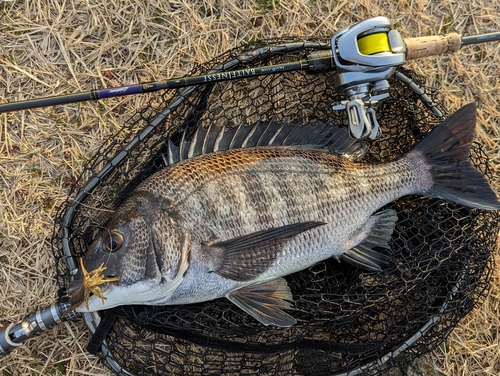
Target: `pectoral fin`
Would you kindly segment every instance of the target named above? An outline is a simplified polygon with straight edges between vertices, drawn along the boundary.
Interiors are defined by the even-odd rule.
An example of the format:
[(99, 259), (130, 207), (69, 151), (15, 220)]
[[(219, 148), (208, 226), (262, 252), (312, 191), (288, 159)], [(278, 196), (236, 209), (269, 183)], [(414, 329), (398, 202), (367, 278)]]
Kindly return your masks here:
[(381, 264), (388, 262), (387, 257), (373, 249), (374, 247), (389, 248), (388, 242), (390, 241), (397, 219), (396, 211), (388, 209), (371, 216), (366, 225), (358, 236), (362, 236), (364, 240), (341, 256), (341, 260), (349, 263), (354, 266), (370, 271), (381, 271)]
[(249, 314), (264, 325), (274, 325), (282, 327), (288, 327), (295, 324), (296, 320), (281, 309), (293, 309), (289, 301), (293, 299), (289, 288), (286, 281), (282, 278), (273, 280), (257, 284), (250, 285), (239, 289), (228, 294), (227, 297), (230, 301)]
[(303, 232), (325, 224), (324, 222), (310, 221), (272, 228), (242, 236), (221, 242), (202, 246), (207, 255), (212, 261), (213, 271), (220, 275), (233, 280), (242, 281), (248, 281), (254, 279), (267, 270), (272, 264), (279, 253), (279, 251), (289, 239)]

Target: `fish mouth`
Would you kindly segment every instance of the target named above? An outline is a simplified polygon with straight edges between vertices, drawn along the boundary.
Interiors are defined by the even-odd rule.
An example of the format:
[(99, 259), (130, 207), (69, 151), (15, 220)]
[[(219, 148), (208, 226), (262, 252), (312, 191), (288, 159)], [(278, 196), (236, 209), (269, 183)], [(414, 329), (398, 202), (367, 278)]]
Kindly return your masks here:
[(92, 291), (88, 291), (89, 294), (87, 298), (85, 298), (83, 290), (84, 290), (83, 283), (80, 289), (77, 288), (81, 281), (77, 281), (77, 282), (74, 286), (70, 286), (67, 291), (71, 288), (75, 292), (69, 292), (70, 300), (76, 300), (73, 302), (76, 312), (90, 312), (99, 311), (105, 309), (111, 308), (119, 304), (111, 304), (107, 297), (113, 296), (114, 288), (110, 286), (103, 287), (100, 291), (101, 296)]
[(152, 290), (152, 286), (148, 284), (136, 284), (132, 286), (128, 285), (110, 285), (103, 287), (102, 292), (105, 300), (91, 292), (88, 301), (88, 309), (85, 301), (83, 301), (74, 309), (78, 312), (94, 312), (112, 308), (118, 306), (136, 304), (143, 304), (147, 302), (149, 295)]

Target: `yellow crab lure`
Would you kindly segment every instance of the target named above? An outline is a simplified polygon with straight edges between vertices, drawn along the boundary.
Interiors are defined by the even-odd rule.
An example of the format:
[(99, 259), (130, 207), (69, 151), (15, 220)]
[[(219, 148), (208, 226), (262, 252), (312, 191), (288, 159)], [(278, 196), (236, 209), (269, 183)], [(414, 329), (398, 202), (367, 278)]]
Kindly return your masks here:
[(102, 273), (106, 268), (103, 263), (95, 270), (88, 272), (85, 268), (82, 257), (80, 260), (80, 265), (83, 276), (82, 286), (72, 294), (69, 300), (71, 307), (65, 312), (68, 312), (79, 305), (84, 301), (86, 305), (87, 310), (89, 310), (89, 299), (91, 293), (102, 299), (103, 305), (106, 298), (99, 286), (105, 283), (119, 281), (120, 277), (105, 278)]

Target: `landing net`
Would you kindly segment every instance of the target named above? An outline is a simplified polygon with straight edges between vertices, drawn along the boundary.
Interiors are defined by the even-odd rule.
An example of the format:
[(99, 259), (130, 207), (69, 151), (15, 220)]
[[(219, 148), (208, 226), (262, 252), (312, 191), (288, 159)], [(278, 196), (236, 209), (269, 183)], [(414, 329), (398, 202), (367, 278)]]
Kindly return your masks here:
[[(382, 273), (368, 273), (333, 260), (324, 261), (306, 270), (286, 277), (294, 297), (296, 325), (289, 328), (265, 327), (225, 299), (190, 305), (165, 307), (119, 307), (103, 313), (86, 315), (87, 324), (94, 331), (99, 320), (106, 319), (94, 336), (93, 349), (117, 374), (156, 375), (307, 375), (378, 374), (391, 365), (404, 365), (441, 344), (459, 321), (481, 302), (487, 292), (492, 267), (490, 257), (495, 247), (499, 214), (464, 207), (437, 199), (409, 196), (387, 205), (398, 212), (398, 222), (387, 254), (391, 260)], [(201, 124), (229, 127), (266, 121), (295, 124), (330, 123), (348, 128), (348, 120), (345, 111), (333, 111), (331, 106), (345, 99), (329, 84), (334, 71), (311, 74), (303, 70), (253, 78), (239, 79), (166, 92), (152, 97), (150, 104), (133, 115), (118, 132), (109, 138), (83, 171), (67, 201), (58, 214), (52, 240), (61, 293), (68, 286), (71, 272), (77, 267), (76, 258), (83, 255), (94, 234), (95, 226), (104, 223), (115, 208), (138, 183), (164, 167), (162, 155), (167, 137), (179, 138), (183, 131), (192, 132)], [(370, 142), (365, 162), (387, 162), (406, 152), (443, 119), (441, 115), (448, 113), (437, 90), (422, 87), (421, 80), (411, 71), (400, 69), (391, 80), (390, 96), (377, 105), (376, 112), (383, 134), (381, 138)], [(235, 49), (195, 69), (192, 75), (262, 66), (304, 59), (309, 53), (330, 48), (328, 44), (315, 40), (307, 41), (287, 39), (252, 43)], [(473, 164), (491, 179), (487, 158), (480, 145), (475, 143), (470, 154)]]

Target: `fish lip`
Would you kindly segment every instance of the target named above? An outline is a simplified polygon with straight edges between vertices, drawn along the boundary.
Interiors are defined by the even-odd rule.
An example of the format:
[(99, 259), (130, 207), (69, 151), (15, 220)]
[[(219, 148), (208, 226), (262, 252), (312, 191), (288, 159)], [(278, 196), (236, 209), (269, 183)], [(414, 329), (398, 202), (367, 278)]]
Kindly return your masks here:
[[(88, 301), (82, 301), (76, 306), (75, 310), (78, 312), (93, 312), (105, 309), (105, 307), (94, 307), (95, 303), (95, 301), (101, 302), (101, 300), (96, 296), (92, 294), (88, 297)], [(87, 304), (89, 307), (89, 309), (87, 309)]]

